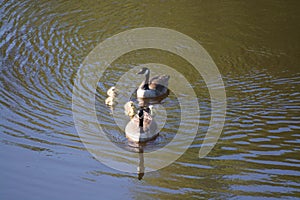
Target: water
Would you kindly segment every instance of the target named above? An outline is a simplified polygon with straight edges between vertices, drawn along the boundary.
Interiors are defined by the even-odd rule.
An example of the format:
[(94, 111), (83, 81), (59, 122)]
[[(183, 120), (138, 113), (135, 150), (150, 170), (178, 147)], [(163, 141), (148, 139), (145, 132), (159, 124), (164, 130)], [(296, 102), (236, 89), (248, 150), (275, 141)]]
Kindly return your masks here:
[[(300, 81), (299, 10), (300, 4), (295, 1), (253, 1), (249, 2), (229, 1), (215, 2), (193, 1), (145, 1), (141, 2), (65, 1), (19, 1), (12, 0), (2, 2), (0, 6), (1, 19), (0, 40), (1, 53), (0, 94), (1, 121), (0, 126), (0, 156), (1, 160), (0, 199), (81, 199), (85, 197), (92, 199), (153, 199), (195, 198), (204, 199), (253, 199), (270, 198), (293, 199), (300, 198), (300, 115)], [(138, 180), (137, 174), (129, 174), (111, 169), (97, 161), (84, 147), (75, 129), (71, 111), (73, 85), (77, 70), (90, 51), (106, 38), (128, 29), (147, 26), (164, 27), (184, 33), (199, 42), (210, 54), (218, 66), (226, 88), (228, 108), (224, 130), (217, 144), (207, 157), (200, 160), (197, 156), (210, 121), (210, 104), (208, 91), (202, 78), (191, 70), (191, 65), (184, 60), (175, 55), (157, 50), (142, 50), (129, 53), (116, 60), (107, 74), (110, 78), (99, 84), (97, 97), (99, 110), (97, 110), (99, 122), (112, 134), (113, 142), (125, 149), (127, 145), (125, 137), (111, 124), (109, 110), (101, 103), (105, 98), (105, 91), (114, 84), (115, 79), (131, 67), (150, 62), (162, 63), (176, 68), (188, 78), (197, 94), (201, 113), (200, 124), (197, 136), (191, 146), (176, 162), (161, 170), (144, 174), (143, 180)], [(149, 151), (167, 143), (173, 138), (172, 131), (176, 130), (176, 112), (178, 108), (175, 97), (170, 95), (163, 103), (170, 113), (165, 133), (147, 145)]]

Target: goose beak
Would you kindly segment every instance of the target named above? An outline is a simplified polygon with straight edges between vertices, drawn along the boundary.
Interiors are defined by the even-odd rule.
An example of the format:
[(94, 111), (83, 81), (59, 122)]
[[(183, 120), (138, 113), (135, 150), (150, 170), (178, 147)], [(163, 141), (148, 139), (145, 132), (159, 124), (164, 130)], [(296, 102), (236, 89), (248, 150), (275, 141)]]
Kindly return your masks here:
[(143, 74), (143, 73), (142, 69), (141, 71), (137, 72), (137, 74)]

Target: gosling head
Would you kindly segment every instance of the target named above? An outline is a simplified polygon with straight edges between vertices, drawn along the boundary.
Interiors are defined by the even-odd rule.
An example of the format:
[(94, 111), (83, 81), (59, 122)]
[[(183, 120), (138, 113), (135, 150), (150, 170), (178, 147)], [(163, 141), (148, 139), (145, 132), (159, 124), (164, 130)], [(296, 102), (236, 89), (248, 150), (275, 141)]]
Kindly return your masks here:
[(153, 105), (149, 105), (149, 111), (150, 111), (149, 113), (153, 118), (156, 114), (156, 112), (154, 108), (153, 109)]
[(117, 94), (117, 90), (114, 86), (112, 87), (107, 91), (107, 95), (111, 97), (115, 97)]

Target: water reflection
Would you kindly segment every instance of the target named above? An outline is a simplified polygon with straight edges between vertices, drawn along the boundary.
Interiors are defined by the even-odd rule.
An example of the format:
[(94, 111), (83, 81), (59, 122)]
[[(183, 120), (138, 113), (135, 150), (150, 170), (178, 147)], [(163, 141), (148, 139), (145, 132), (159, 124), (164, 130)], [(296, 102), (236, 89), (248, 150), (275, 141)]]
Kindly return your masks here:
[[(299, 198), (300, 162), (299, 158), (300, 102), (299, 39), (299, 1), (288, 2), (282, 1), (267, 2), (227, 1), (218, 2), (192, 1), (135, 2), (129, 1), (116, 2), (92, 1), (21, 1), (9, 0), (0, 2), (0, 57), (1, 61), (0, 76), (0, 107), (1, 113), (0, 130), (1, 184), (0, 191), (3, 199), (84, 199), (87, 195), (91, 199), (102, 197), (108, 199), (126, 199), (139, 198), (143, 199), (198, 198), (212, 199), (259, 198), (273, 198), (290, 199)], [(111, 111), (104, 104), (106, 92), (128, 69), (143, 63), (155, 62), (174, 67), (188, 78), (197, 94), (201, 112), (200, 125), (196, 139), (186, 153), (173, 164), (162, 170), (143, 175), (143, 156), (146, 152), (160, 148), (173, 138), (178, 128), (179, 106), (176, 98), (172, 93), (160, 104), (167, 109), (168, 120), (158, 139), (149, 142), (137, 156), (141, 163), (137, 171), (142, 181), (136, 182), (136, 175), (123, 173), (106, 167), (97, 161), (86, 151), (74, 127), (71, 108), (72, 88), (76, 72), (85, 57), (98, 43), (115, 34), (127, 29), (145, 26), (154, 26), (174, 29), (192, 37), (204, 46), (216, 62), (222, 74), (226, 87), (228, 105), (226, 125), (219, 141), (208, 157), (199, 160), (197, 156), (210, 119), (210, 103), (208, 91), (202, 79), (185, 60), (165, 52), (146, 49), (130, 53), (117, 60), (104, 75), (97, 88), (96, 105), (98, 113), (98, 120), (115, 143), (130, 149), (125, 136), (121, 134), (111, 117)]]
[(137, 172), (138, 170), (138, 179), (141, 180), (143, 178), (145, 170), (144, 163), (144, 155), (142, 150), (139, 154), (139, 164)]
[(129, 147), (131, 151), (138, 153), (138, 158), (139, 162), (138, 160), (137, 172), (137, 176), (138, 180), (142, 180), (142, 177), (143, 179), (145, 173), (144, 158), (144, 148), (146, 145), (146, 143), (129, 142)]

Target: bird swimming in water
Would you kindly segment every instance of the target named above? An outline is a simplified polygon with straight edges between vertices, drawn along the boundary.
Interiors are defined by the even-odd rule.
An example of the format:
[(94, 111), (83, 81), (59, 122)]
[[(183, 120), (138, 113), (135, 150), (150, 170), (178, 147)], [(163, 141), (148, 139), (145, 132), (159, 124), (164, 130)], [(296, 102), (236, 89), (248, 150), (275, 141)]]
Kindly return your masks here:
[[(141, 107), (130, 120), (125, 129), (125, 131), (126, 137), (135, 142), (145, 142), (154, 138), (158, 135), (158, 128), (157, 124), (154, 119), (152, 114), (154, 114), (152, 105), (147, 107)], [(133, 108), (128, 106), (129, 110)], [(134, 113), (130, 111), (128, 112), (127, 110), (127, 113)]]
[(117, 90), (114, 86), (110, 88), (107, 92), (108, 97), (106, 98), (105, 103), (107, 105), (112, 107), (116, 105), (117, 104), (116, 99), (116, 97), (118, 93), (117, 94)]
[(144, 67), (145, 68), (142, 68), (138, 74), (145, 74), (145, 81), (143, 81), (140, 85), (137, 90), (137, 97), (140, 98), (154, 98), (162, 96), (168, 93), (168, 83), (170, 76), (166, 75), (161, 75), (153, 77), (150, 80), (150, 71), (148, 68)]
[(136, 108), (133, 101), (128, 101), (130, 102), (127, 102), (124, 106), (125, 115), (129, 116), (131, 119), (137, 114)]

